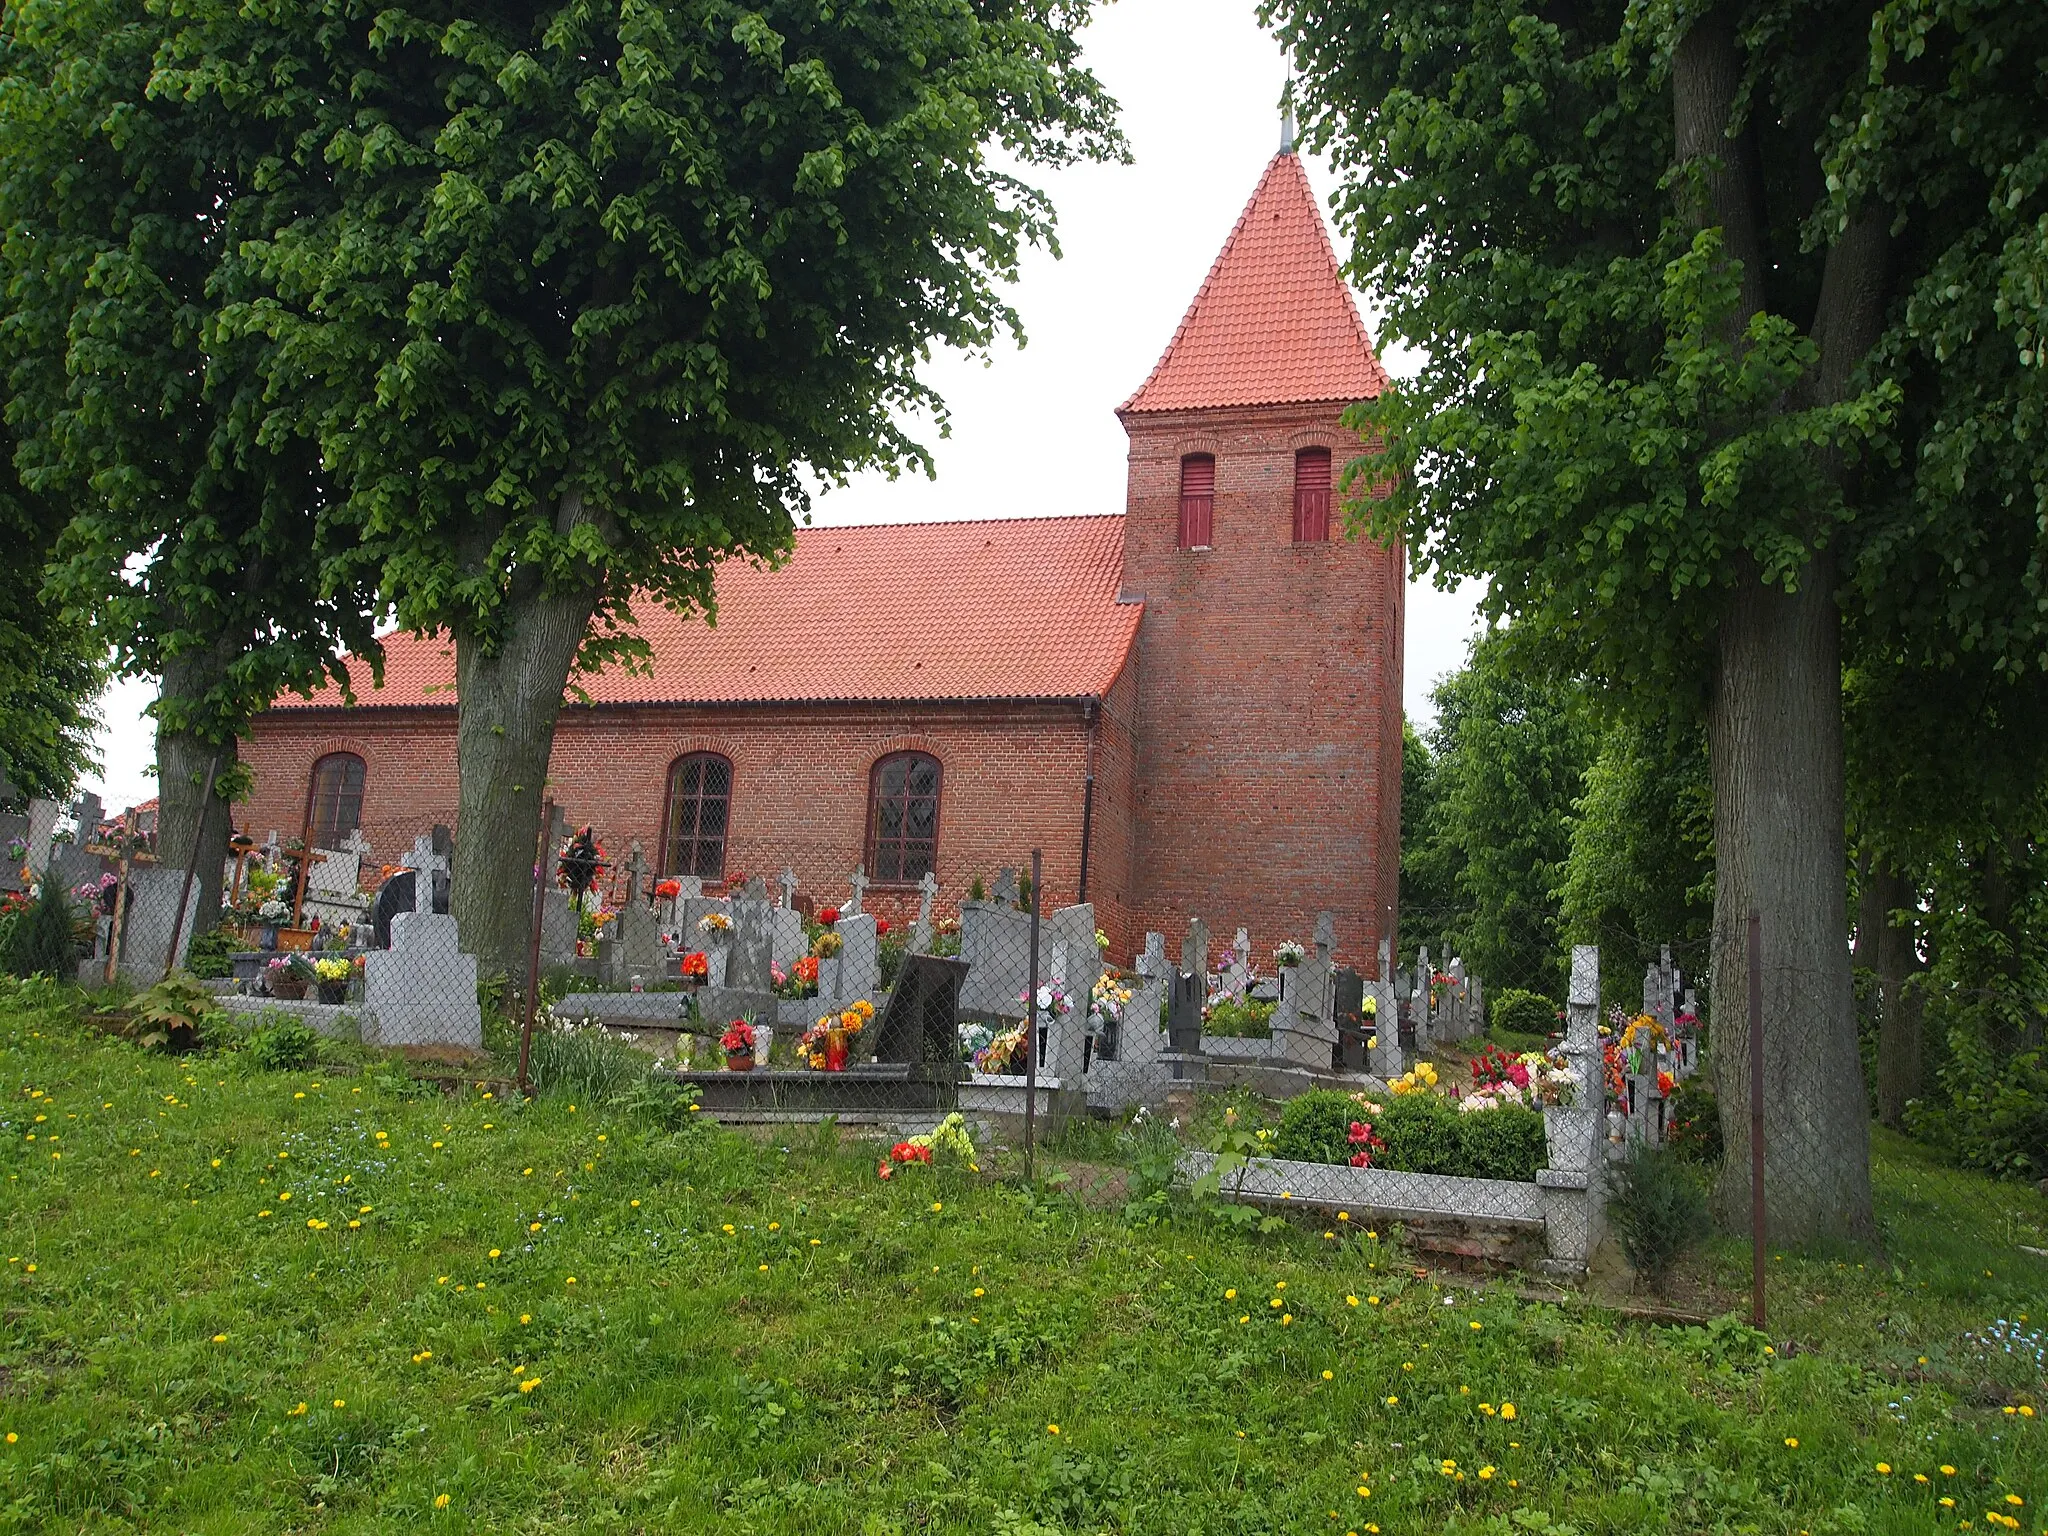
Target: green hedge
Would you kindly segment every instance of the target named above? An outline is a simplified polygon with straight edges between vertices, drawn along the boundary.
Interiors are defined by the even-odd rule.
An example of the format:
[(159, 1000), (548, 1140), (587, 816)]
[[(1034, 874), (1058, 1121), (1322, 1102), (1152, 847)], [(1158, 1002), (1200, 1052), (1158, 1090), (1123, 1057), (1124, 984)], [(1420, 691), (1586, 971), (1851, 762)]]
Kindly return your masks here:
[(1367, 1121), (1386, 1146), (1373, 1156), (1373, 1166), (1391, 1170), (1530, 1182), (1548, 1160), (1542, 1114), (1514, 1106), (1463, 1114), (1448, 1098), (1422, 1093), (1394, 1096), (1376, 1114), (1361, 1107), (1351, 1096), (1332, 1090), (1316, 1090), (1299, 1096), (1287, 1104), (1274, 1144), (1277, 1156), (1300, 1161), (1348, 1163), (1354, 1149), (1347, 1136), (1352, 1121)]
[(1489, 1024), (1493, 1030), (1515, 1034), (1548, 1037), (1559, 1030), (1558, 1007), (1551, 999), (1534, 992), (1510, 988), (1495, 994), (1488, 1003)]

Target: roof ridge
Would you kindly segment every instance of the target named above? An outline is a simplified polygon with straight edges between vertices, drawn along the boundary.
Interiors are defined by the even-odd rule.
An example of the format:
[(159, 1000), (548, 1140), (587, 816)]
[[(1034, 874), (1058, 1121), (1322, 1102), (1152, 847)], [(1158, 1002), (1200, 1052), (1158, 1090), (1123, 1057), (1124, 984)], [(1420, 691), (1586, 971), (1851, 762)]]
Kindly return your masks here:
[(1111, 512), (1058, 513), (1038, 514), (1009, 514), (993, 517), (927, 518), (842, 524), (805, 524), (796, 526), (795, 533), (839, 533), (864, 530), (939, 527), (979, 527), (1002, 523), (1044, 523), (1064, 521), (1106, 521), (1123, 518), (1127, 512), (1120, 510)]

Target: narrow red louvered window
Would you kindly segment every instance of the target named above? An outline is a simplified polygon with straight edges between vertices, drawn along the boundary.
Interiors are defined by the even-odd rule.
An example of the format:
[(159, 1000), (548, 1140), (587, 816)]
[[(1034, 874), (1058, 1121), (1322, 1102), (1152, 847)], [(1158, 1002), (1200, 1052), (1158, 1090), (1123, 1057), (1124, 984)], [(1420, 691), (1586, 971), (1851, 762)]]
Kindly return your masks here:
[(1186, 549), (1205, 549), (1211, 546), (1215, 484), (1215, 459), (1209, 455), (1190, 455), (1182, 459), (1179, 522), (1179, 547)]
[(1296, 455), (1293, 527), (1293, 537), (1296, 542), (1327, 542), (1330, 535), (1331, 483), (1331, 457), (1329, 449), (1314, 448), (1299, 450)]

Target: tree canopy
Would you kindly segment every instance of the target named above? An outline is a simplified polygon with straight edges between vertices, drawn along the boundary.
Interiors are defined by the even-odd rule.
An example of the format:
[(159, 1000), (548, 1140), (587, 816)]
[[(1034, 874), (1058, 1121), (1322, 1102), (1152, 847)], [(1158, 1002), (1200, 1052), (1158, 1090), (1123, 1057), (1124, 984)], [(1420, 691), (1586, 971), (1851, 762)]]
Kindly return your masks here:
[[(1456, 6), (1433, 0), (1267, 0), (1301, 73), (1308, 140), (1335, 157), (1355, 279), (1384, 296), (1387, 333), (1424, 353), (1422, 376), (1358, 413), (1386, 446), (1353, 468), (1370, 483), (1398, 471), (1397, 494), (1358, 512), (1446, 574), (1488, 576), (1490, 611), (1544, 644), (1530, 652), (1658, 718), (1694, 713), (1709, 729), (1717, 857), (1715, 974), (1741, 973), (1743, 916), (1760, 911), (1766, 935), (1767, 1128), (1781, 1154), (1767, 1190), (1774, 1227), (1785, 1235), (1869, 1230), (1866, 1135), (1846, 959), (1842, 658), (1887, 650), (1921, 664), (1982, 652), (2007, 672), (2041, 665), (2042, 513), (2048, 509), (2040, 340), (2048, 313), (2048, 98), (2042, 88), (2048, 9), (1984, 0), (1519, 0)], [(1744, 1197), (1746, 1064), (1719, 1052), (1731, 1202)]]
[(825, 6), (809, 0), (453, 5), (297, 0), (259, 10), (200, 0), (169, 39), (156, 90), (268, 124), (284, 148), (262, 166), (276, 217), (244, 246), (260, 289), (224, 314), (223, 338), (260, 347), (265, 381), (334, 478), (345, 533), (326, 560), (328, 590), (373, 585), (406, 627), (450, 631), (456, 644), (462, 789), (454, 892), (466, 944), (499, 971), (523, 960), (524, 900), (555, 718), (571, 668), (632, 659), (634, 602), (707, 609), (719, 560), (782, 557), (812, 480), (926, 463), (900, 422), (906, 410), (940, 406), (915, 374), (933, 343), (982, 350), (1017, 324), (1000, 290), (1027, 244), (1052, 242), (1050, 205), (1010, 169), (1120, 153), (1111, 103), (1077, 57), (1087, 0), (898, 0)]

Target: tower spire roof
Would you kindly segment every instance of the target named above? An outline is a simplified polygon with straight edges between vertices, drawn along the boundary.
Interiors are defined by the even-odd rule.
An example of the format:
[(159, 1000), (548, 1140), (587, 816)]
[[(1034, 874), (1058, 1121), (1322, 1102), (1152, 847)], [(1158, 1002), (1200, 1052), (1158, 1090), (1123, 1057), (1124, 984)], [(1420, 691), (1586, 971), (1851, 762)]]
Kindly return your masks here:
[(1326, 226), (1298, 157), (1287, 148), (1274, 156), (1163, 355), (1141, 387), (1119, 407), (1119, 414), (1294, 403), (1353, 402), (1377, 396), (1388, 382), (1340, 272)]

